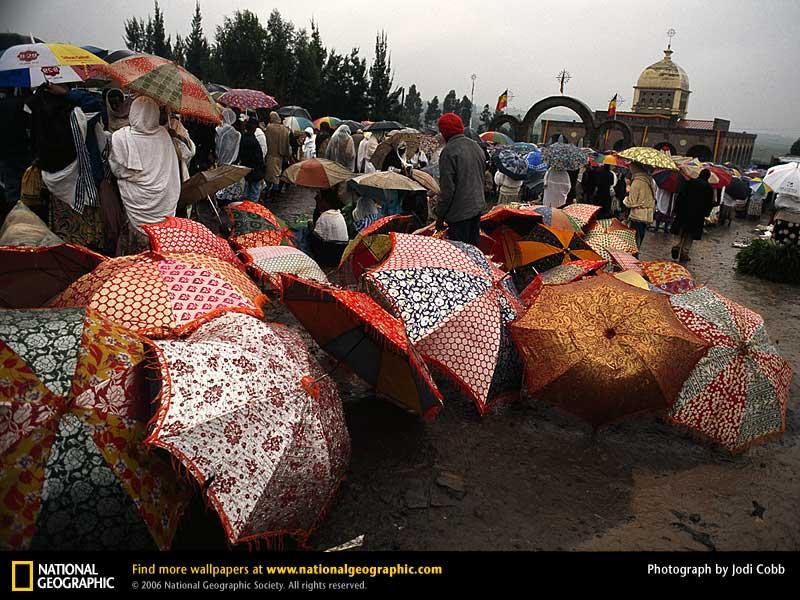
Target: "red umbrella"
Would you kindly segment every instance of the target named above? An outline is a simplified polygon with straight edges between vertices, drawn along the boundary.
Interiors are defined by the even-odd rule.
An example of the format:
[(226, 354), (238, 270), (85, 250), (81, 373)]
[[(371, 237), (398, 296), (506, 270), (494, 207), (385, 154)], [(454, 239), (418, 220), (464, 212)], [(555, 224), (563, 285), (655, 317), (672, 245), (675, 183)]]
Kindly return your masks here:
[(244, 201), (227, 205), (225, 209), (231, 220), (231, 243), (240, 250), (258, 247), (278, 245), (292, 245), (292, 234), (288, 226), (268, 209), (261, 205), (250, 201)]
[(279, 105), (274, 97), (268, 95), (261, 91), (248, 89), (231, 89), (218, 98), (218, 102), (223, 105), (243, 110), (260, 108), (269, 109)]
[(210, 255), (231, 263), (244, 270), (244, 265), (237, 257), (226, 240), (215, 235), (205, 225), (189, 219), (173, 217), (168, 217), (159, 224), (149, 224), (141, 226), (149, 237), (152, 250), (156, 252), (187, 253), (186, 252)]
[(556, 266), (540, 274), (524, 289), (520, 295), (521, 300), (527, 307), (537, 298), (544, 285), (556, 285), (570, 283), (577, 281), (587, 275), (601, 268), (608, 263), (604, 260), (577, 260), (561, 265)]

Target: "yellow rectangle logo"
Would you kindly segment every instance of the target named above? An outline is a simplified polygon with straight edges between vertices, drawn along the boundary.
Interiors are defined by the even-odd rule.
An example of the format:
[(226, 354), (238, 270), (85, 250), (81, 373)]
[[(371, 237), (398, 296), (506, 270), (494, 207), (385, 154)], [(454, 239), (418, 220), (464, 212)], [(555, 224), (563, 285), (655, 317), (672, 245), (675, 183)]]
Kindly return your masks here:
[[(34, 574), (33, 561), (12, 561), (11, 565), (12, 569), (12, 574), (11, 581), (12, 579), (11, 590), (13, 592), (24, 592), (33, 591)], [(18, 586), (17, 581), (17, 577), (18, 569), (22, 567), (27, 567), (29, 575), (27, 579), (28, 583), (27, 587)], [(24, 581), (24, 577), (19, 578)]]

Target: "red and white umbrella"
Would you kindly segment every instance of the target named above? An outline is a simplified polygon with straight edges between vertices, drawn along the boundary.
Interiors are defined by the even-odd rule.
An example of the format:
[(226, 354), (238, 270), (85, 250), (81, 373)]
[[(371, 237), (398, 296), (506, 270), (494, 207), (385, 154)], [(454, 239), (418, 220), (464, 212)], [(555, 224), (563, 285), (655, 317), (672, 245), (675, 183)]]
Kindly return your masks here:
[(83, 48), (69, 44), (55, 44), (33, 43), (12, 46), (5, 50), (0, 57), (0, 84), (4, 86), (17, 87), (36, 87), (44, 83), (67, 83), (84, 81), (94, 74), (96, 65), (106, 65), (105, 61)]
[(260, 108), (269, 109), (277, 106), (278, 104), (274, 97), (270, 96), (263, 92), (257, 90), (245, 89), (231, 89), (223, 94), (218, 98), (218, 102), (223, 105), (243, 110)]

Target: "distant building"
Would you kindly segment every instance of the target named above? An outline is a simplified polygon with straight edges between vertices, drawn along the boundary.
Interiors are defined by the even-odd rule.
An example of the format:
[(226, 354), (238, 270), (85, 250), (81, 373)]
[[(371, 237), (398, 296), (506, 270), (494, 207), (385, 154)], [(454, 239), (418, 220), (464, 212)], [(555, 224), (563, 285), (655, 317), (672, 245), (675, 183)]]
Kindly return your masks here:
[[(666, 148), (673, 154), (694, 156), (704, 161), (748, 165), (751, 161), (756, 134), (730, 131), (730, 120), (717, 118), (700, 120), (687, 118), (688, 103), (691, 92), (687, 73), (678, 65), (672, 61), (672, 51), (669, 46), (664, 52), (664, 58), (643, 70), (635, 86), (631, 112), (616, 112), (616, 119), (628, 125), (631, 131), (633, 145)], [(549, 143), (558, 140), (561, 135), (569, 142), (581, 145), (585, 134), (585, 129), (581, 121), (542, 120), (539, 140)], [(597, 142), (598, 149), (623, 149), (623, 134), (617, 129), (612, 128), (605, 131)], [(607, 110), (594, 111), (594, 122), (600, 124), (608, 119)]]

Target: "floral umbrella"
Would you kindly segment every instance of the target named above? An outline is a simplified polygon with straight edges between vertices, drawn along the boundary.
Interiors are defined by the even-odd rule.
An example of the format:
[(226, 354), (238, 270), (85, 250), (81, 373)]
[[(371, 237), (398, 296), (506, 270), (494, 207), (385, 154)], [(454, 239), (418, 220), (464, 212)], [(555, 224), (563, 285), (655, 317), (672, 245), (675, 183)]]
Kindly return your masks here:
[(641, 413), (665, 411), (675, 403), (682, 384), (705, 352), (707, 346), (676, 319), (665, 296), (645, 291), (602, 273), (596, 276), (564, 285), (544, 286), (536, 300), (522, 317), (509, 327), (525, 363), (527, 388), (532, 396), (545, 400), (584, 420), (596, 428)]
[(390, 314), (365, 293), (354, 291), (347, 291), (301, 279), (291, 275), (283, 275), (283, 302), (324, 350), (347, 366), (373, 387), (374, 391), (407, 410), (432, 419), (442, 407), (442, 397), (423, 360), (409, 341), (402, 322)]
[(185, 253), (196, 253), (210, 255), (230, 263), (242, 269), (245, 267), (234, 253), (226, 240), (215, 235), (205, 225), (189, 219), (173, 217), (168, 217), (160, 223), (144, 225), (142, 227), (149, 238), (151, 249), (156, 252)]
[(495, 403), (512, 396), (519, 389), (521, 373), (519, 359), (505, 326), (521, 312), (521, 305), (513, 288), (503, 272), (493, 266), (478, 249), (471, 245), (428, 237), (391, 233), (392, 251), (383, 263), (363, 276), (362, 280), (369, 294), (403, 322), (409, 339), (428, 363), (448, 376), (476, 406), (481, 415), (485, 415)]
[(570, 230), (564, 230), (541, 224), (535, 224), (527, 235), (522, 236), (512, 245), (505, 246), (513, 251), (510, 263), (506, 263), (512, 268), (529, 267), (538, 273), (548, 270), (558, 265), (581, 259), (592, 260), (603, 260), (580, 236), (577, 232)]
[(636, 241), (635, 230), (626, 226), (616, 218), (599, 220), (590, 225), (584, 240), (594, 251), (608, 261), (612, 260), (609, 250), (617, 250), (630, 253), (638, 253), (638, 248)]
[(671, 422), (695, 431), (717, 442), (731, 452), (737, 452), (768, 438), (783, 433), (786, 423), (786, 410), (793, 369), (768, 339), (762, 316), (705, 287), (670, 297), (670, 302), (677, 317), (687, 328), (710, 345), (710, 349), (689, 376), (669, 414)]
[(579, 147), (566, 143), (558, 142), (547, 146), (542, 149), (542, 159), (549, 167), (558, 170), (576, 170), (587, 163), (588, 159), (587, 155)]
[(99, 264), (108, 258), (80, 245), (66, 243), (55, 246), (40, 247), (24, 246), (0, 246), (0, 308), (39, 308), (45, 306), (68, 286), (82, 276), (90, 272)]
[(328, 278), (317, 263), (309, 256), (300, 250), (290, 246), (268, 246), (264, 247), (251, 248), (242, 252), (244, 256), (251, 277), (258, 282), (262, 290), (266, 292), (276, 290), (282, 293), (283, 289), (281, 279), (281, 273), (287, 273), (297, 275), (303, 278), (327, 284)]
[(292, 235), (287, 225), (264, 206), (250, 201), (244, 201), (227, 205), (225, 210), (231, 220), (231, 236), (230, 240), (238, 249), (245, 249), (264, 246), (291, 245)]
[(595, 205), (580, 203), (574, 203), (564, 207), (562, 210), (579, 225), (581, 229), (586, 228), (592, 222), (599, 211), (600, 207)]
[(554, 267), (538, 275), (520, 294), (520, 299), (526, 307), (535, 301), (544, 285), (560, 285), (577, 281), (603, 267), (608, 263), (604, 260), (597, 261), (589, 260), (578, 260)]
[(139, 366), (145, 354), (141, 338), (113, 324), (91, 309), (0, 311), (0, 364), (4, 365), (0, 385), (0, 454), (3, 476), (0, 480), (0, 546), (9, 549), (83, 550), (168, 549), (190, 491), (159, 454), (146, 451), (141, 444), (150, 415), (146, 380)]
[(334, 161), (321, 158), (313, 158), (294, 163), (285, 169), (283, 177), (293, 184), (306, 187), (327, 189), (354, 177), (354, 173)]
[(624, 159), (644, 165), (660, 169), (664, 169), (677, 170), (677, 166), (674, 160), (666, 153), (654, 148), (644, 147), (631, 147), (619, 153), (618, 156)]
[(268, 109), (272, 108), (278, 105), (274, 97), (268, 95), (261, 91), (248, 89), (230, 89), (217, 99), (219, 103), (229, 107), (237, 108), (242, 110), (259, 108)]
[(335, 494), (348, 466), (350, 443), (336, 386), (310, 355), (299, 334), (285, 325), (265, 323), (248, 315), (227, 313), (205, 324), (186, 339), (156, 341), (156, 353), (162, 381), (161, 402), (146, 443), (168, 450), (195, 478), (218, 515), (230, 544), (290, 535), (304, 543)]
[(173, 254), (150, 253), (114, 258), (102, 263), (93, 271), (72, 284), (53, 301), (52, 306), (60, 308), (88, 306), (114, 322), (144, 335), (155, 338), (181, 335), (194, 329), (204, 322), (223, 312), (234, 311), (263, 317), (261, 305), (266, 299), (253, 282), (238, 268), (215, 257), (191, 253)]
[(138, 54), (107, 65), (101, 65), (98, 69), (114, 79), (123, 87), (137, 93), (148, 97), (178, 113), (196, 119), (213, 123), (221, 123), (221, 117), (215, 103), (204, 86), (196, 77), (174, 62), (157, 56), (145, 54)]
[(513, 179), (518, 180), (525, 179), (528, 173), (528, 163), (526, 157), (517, 153), (512, 149), (508, 147), (503, 147), (498, 152), (494, 153), (493, 158), (495, 164), (498, 170), (505, 175)]
[(666, 261), (641, 261), (640, 267), (643, 274), (648, 280), (652, 284), (669, 294), (678, 294), (695, 288), (696, 284), (692, 275), (686, 268), (676, 262)]

